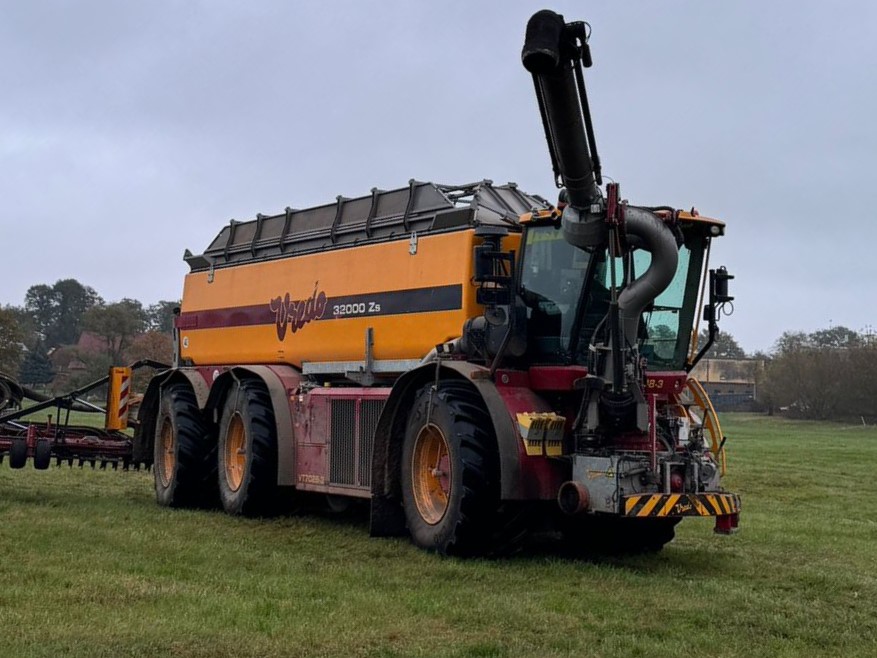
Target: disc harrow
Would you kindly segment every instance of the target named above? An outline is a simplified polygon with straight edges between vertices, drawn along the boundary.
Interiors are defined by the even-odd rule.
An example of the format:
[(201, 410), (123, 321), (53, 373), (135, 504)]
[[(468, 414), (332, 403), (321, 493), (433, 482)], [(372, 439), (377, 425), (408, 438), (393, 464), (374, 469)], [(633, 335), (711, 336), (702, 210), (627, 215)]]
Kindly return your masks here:
[[(8, 457), (10, 467), (14, 469), (24, 468), (30, 459), (37, 470), (47, 470), (53, 461), (57, 467), (63, 465), (83, 467), (87, 465), (94, 469), (131, 470), (150, 469), (149, 464), (133, 459), (133, 439), (125, 430), (138, 424), (134, 418), (137, 402), (135, 396), (119, 398), (117, 388), (111, 383), (113, 371), (109, 375), (68, 393), (53, 397), (37, 395), (4, 376), (4, 391), (16, 391), (20, 396), (5, 396), (7, 404), (12, 409), (0, 410), (0, 464)], [(105, 415), (105, 428), (69, 423), (71, 410)], [(103, 408), (88, 401), (83, 396), (111, 382), (107, 405)], [(132, 371), (145, 366), (166, 370), (167, 365), (144, 359), (123, 370), (129, 378)], [(25, 417), (51, 409), (56, 410), (42, 422), (25, 421)], [(21, 399), (27, 399), (35, 404), (23, 407)]]

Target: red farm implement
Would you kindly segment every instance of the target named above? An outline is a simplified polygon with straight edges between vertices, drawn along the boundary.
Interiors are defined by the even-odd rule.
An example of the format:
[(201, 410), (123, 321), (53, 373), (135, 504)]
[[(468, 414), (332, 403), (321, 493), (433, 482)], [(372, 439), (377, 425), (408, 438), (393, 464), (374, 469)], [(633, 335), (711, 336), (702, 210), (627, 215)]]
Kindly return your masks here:
[[(128, 367), (113, 367), (107, 376), (67, 393), (53, 397), (45, 397), (20, 385), (9, 377), (0, 377), (0, 463), (8, 455), (10, 467), (17, 469), (24, 467), (30, 457), (36, 470), (47, 469), (54, 460), (57, 466), (63, 464), (107, 468), (140, 469), (141, 463), (132, 459), (132, 438), (126, 430), (134, 424), (132, 409), (137, 403), (130, 394), (131, 372), (144, 366), (165, 370), (167, 365), (143, 359)], [(104, 419), (103, 428), (71, 423), (71, 412), (102, 414)], [(107, 402), (105, 408), (90, 402), (85, 396), (107, 386)], [(44, 416), (45, 420), (37, 421), (31, 420), (46, 411), (54, 411)]]

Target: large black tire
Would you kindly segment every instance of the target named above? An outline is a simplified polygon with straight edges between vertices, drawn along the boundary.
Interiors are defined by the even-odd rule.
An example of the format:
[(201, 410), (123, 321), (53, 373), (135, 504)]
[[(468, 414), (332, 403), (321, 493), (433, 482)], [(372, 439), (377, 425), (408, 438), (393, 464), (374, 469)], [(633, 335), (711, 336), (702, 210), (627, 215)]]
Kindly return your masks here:
[(9, 464), (11, 469), (21, 469), (26, 465), (28, 449), (26, 440), (23, 436), (12, 440), (9, 452)]
[(404, 440), (401, 469), (402, 497), (407, 524), (412, 540), (417, 546), (444, 554), (468, 556), (492, 552), (492, 541), (499, 499), (499, 479), (498, 456), (492, 421), (477, 392), (462, 382), (444, 381), (435, 390), (431, 384), (419, 391), (412, 406)]
[(604, 514), (596, 514), (564, 518), (563, 534), (569, 548), (575, 552), (585, 555), (609, 556), (616, 555), (628, 555), (658, 552), (675, 537), (675, 527), (679, 522), (680, 518), (652, 518), (636, 519)]
[(208, 506), (216, 499), (216, 445), (198, 406), (194, 393), (186, 383), (178, 382), (168, 386), (163, 390), (160, 400), (154, 440), (154, 476), (156, 499), (160, 505), (172, 507), (197, 507)]
[(277, 510), (279, 499), (277, 483), (277, 431), (274, 412), (267, 389), (261, 381), (254, 379), (244, 379), (231, 388), (227, 396), (222, 415), (219, 432), (219, 461), (218, 475), (220, 499), (224, 510), (231, 514), (247, 516), (264, 516), (274, 514)]
[(34, 468), (38, 470), (45, 470), (49, 468), (51, 461), (51, 455), (52, 449), (50, 440), (45, 438), (37, 439), (34, 451), (33, 462)]

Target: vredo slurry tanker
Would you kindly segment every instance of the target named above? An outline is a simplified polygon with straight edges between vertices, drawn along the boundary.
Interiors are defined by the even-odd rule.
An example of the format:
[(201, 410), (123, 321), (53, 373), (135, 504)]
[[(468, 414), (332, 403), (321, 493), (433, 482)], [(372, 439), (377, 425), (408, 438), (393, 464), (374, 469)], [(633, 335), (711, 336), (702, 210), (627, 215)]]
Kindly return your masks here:
[(720, 304), (729, 301), (726, 271), (708, 269), (710, 244), (725, 231), (723, 222), (664, 206), (634, 206), (621, 199), (616, 183), (603, 187), (582, 72), (591, 63), (585, 25), (542, 10), (528, 22), (522, 59), (533, 78), (554, 172), (562, 190), (557, 207), (510, 184), (441, 185), (411, 180), (408, 186), (269, 216), (228, 224), (201, 255), (185, 255), (190, 268), (177, 321), (175, 366), (153, 378), (146, 392), (134, 441), (134, 461), (153, 462), (157, 501), (172, 507), (198, 506), (218, 500), (230, 514), (263, 515), (288, 491), (322, 493), (336, 506), (346, 498), (370, 500), (372, 535), (409, 535), (417, 546), (443, 553), (469, 555), (500, 550), (532, 528), (554, 527), (581, 548), (624, 552), (657, 550), (673, 538), (675, 525), (686, 516), (714, 516), (717, 532), (736, 529), (741, 501), (721, 487), (725, 441), (708, 398), (689, 372), (710, 346), (695, 342), (702, 306), (712, 343)]

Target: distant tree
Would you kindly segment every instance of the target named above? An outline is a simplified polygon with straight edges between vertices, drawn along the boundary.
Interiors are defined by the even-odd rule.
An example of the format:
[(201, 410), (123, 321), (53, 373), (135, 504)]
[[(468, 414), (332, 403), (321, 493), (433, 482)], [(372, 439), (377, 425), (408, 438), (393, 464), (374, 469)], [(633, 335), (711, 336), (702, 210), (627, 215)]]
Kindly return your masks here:
[(792, 347), (774, 357), (765, 367), (765, 377), (761, 389), (762, 393), (773, 407), (786, 410), (790, 414), (810, 419), (820, 420), (832, 418), (838, 410), (843, 398), (841, 379), (831, 374), (838, 372), (844, 360), (835, 351), (829, 348), (805, 347)]
[(131, 362), (143, 359), (148, 359), (162, 363), (168, 364), (172, 361), (173, 355), (173, 342), (172, 337), (165, 333), (157, 331), (149, 331), (137, 337), (133, 342), (126, 354), (127, 361)]
[(55, 369), (43, 344), (41, 342), (33, 348), (29, 350), (25, 355), (19, 370), (19, 379), (22, 383), (32, 385), (43, 385), (51, 383), (55, 375)]
[[(80, 366), (76, 371), (71, 372), (64, 378), (57, 378), (53, 383), (53, 388), (56, 394), (78, 388), (102, 378), (107, 375), (111, 366), (116, 365), (108, 354), (83, 353), (73, 348), (74, 353), (78, 354)], [(94, 390), (89, 394), (94, 400), (99, 400), (106, 395), (106, 386)]]
[(783, 354), (795, 351), (813, 346), (809, 335), (805, 332), (793, 331), (785, 331), (777, 340), (774, 344), (773, 351), (774, 355), (779, 356)]
[[(149, 331), (136, 338), (126, 355), (126, 363), (133, 363), (139, 360), (146, 359), (170, 365), (173, 359), (173, 340), (170, 334), (158, 331)], [(135, 372), (133, 378), (133, 391), (138, 392), (143, 392), (156, 371), (151, 368), (144, 368)]]
[[(706, 358), (746, 358), (746, 353), (731, 334), (721, 330), (716, 337), (715, 341), (706, 356)], [(702, 330), (699, 335), (698, 340), (699, 349), (708, 343), (708, 331)]]
[(131, 299), (124, 299), (119, 302), (94, 306), (83, 315), (83, 327), (88, 331), (102, 338), (104, 342), (104, 353), (109, 359), (111, 364), (120, 365), (124, 362), (124, 356), (133, 343), (135, 337), (144, 332), (147, 324), (146, 313), (139, 301)]
[(861, 346), (864, 342), (863, 337), (858, 333), (844, 326), (838, 326), (825, 329), (819, 330), (809, 334), (810, 342), (816, 347), (839, 348), (851, 348)]
[(877, 342), (870, 341), (859, 347), (850, 349), (848, 357), (853, 366), (845, 379), (845, 395), (842, 407), (846, 417), (858, 419), (865, 418), (872, 424), (877, 422), (877, 379), (874, 375), (877, 371)]
[(759, 382), (759, 397), (769, 408), (782, 410), (792, 415), (810, 419), (839, 419), (877, 416), (877, 383), (872, 375), (877, 365), (877, 345), (871, 346), (857, 333), (845, 327), (833, 327), (810, 333), (787, 331), (776, 341), (773, 353), (765, 366), (763, 381)]
[(661, 324), (649, 328), (649, 339), (656, 340), (676, 340), (676, 332), (669, 326), (665, 324)]
[(25, 297), (25, 308), (33, 320), (34, 326), (47, 348), (73, 344), (77, 341), (82, 329), (82, 317), (86, 311), (103, 301), (92, 287), (85, 286), (74, 279), (58, 280), (53, 286), (42, 284), (29, 287)]
[(769, 415), (773, 415), (775, 411), (775, 407), (769, 391), (766, 387), (766, 374), (771, 362), (771, 357), (768, 353), (758, 350), (748, 356), (755, 362), (754, 371), (754, 382), (755, 386), (754, 397), (754, 406), (753, 410), (760, 411), (767, 411)]
[(45, 284), (33, 285), (27, 290), (25, 298), (25, 308), (32, 318), (35, 328), (40, 334), (41, 340), (45, 340), (46, 334), (52, 326), (57, 321), (56, 304), (56, 300), (52, 287)]
[(0, 310), (0, 370), (9, 374), (17, 373), (24, 349), (24, 334), (18, 322), (15, 311), (3, 306)]
[(181, 300), (163, 300), (149, 306), (146, 310), (147, 318), (147, 325), (149, 330), (171, 334), (173, 331), (174, 313), (174, 309), (180, 307)]
[(676, 332), (669, 326), (665, 324), (654, 325), (648, 328), (648, 342), (654, 351), (655, 358), (663, 359), (672, 359), (674, 355), (676, 340)]
[(3, 307), (14, 319), (19, 328), (22, 335), (22, 341), (26, 350), (32, 350), (39, 344), (40, 338), (30, 313), (22, 306), (10, 306)]

